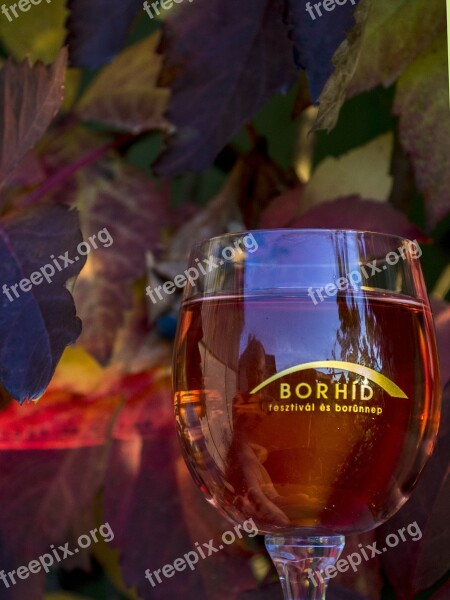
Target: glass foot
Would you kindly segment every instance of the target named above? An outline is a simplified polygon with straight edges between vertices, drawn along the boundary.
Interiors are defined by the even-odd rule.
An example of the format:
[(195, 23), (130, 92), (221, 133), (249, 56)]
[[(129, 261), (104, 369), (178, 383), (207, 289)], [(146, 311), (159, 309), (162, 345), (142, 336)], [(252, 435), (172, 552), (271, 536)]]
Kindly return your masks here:
[(283, 589), (285, 600), (325, 600), (327, 587), (329, 580), (329, 568), (333, 567), (338, 559), (345, 545), (345, 538), (341, 536), (310, 536), (306, 537), (290, 536), (266, 535), (265, 540), (266, 547), (276, 567)]

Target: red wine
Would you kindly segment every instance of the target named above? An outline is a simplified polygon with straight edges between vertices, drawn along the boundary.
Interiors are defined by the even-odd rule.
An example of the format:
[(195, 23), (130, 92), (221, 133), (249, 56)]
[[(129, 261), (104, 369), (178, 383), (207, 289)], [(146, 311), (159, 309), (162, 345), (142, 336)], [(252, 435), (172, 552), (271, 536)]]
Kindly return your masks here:
[(299, 529), (309, 533), (345, 534), (371, 529), (395, 512), (408, 497), (432, 449), (438, 423), (439, 391), (436, 353), (429, 309), (421, 302), (387, 293), (358, 296), (348, 293), (314, 305), (306, 295), (251, 295), (235, 297), (214, 296), (186, 302), (182, 308), (175, 358), (174, 389), (178, 431), (185, 457), (195, 480), (215, 507), (237, 522), (252, 517), (262, 533)]

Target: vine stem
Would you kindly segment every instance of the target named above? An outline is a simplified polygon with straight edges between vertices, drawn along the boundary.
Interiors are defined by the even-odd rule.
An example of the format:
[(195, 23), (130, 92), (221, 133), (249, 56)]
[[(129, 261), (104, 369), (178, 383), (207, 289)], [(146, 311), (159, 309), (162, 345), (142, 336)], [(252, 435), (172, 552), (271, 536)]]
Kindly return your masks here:
[(103, 145), (90, 152), (77, 161), (59, 171), (50, 177), (39, 187), (22, 201), (21, 206), (28, 206), (37, 202), (53, 189), (59, 186), (63, 183), (78, 171), (88, 165), (97, 161), (109, 151), (126, 144), (136, 137), (128, 133), (118, 137), (114, 140)]

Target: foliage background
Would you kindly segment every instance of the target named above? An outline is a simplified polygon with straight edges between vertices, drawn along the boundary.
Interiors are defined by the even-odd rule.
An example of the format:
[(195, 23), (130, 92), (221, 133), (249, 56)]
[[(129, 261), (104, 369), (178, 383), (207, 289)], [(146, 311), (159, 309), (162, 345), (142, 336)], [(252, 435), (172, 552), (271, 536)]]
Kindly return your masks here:
[(305, 18), (305, 0), (201, 0), (172, 7), (158, 20), (149, 19), (138, 0), (55, 0), (35, 6), (12, 22), (0, 16), (1, 67), (0, 76), (0, 283), (15, 283), (46, 262), (51, 254), (73, 253), (79, 241), (108, 226), (115, 244), (97, 251), (46, 286), (11, 303), (2, 297), (0, 317), (0, 378), (2, 385), (0, 421), (0, 566), (7, 571), (28, 562), (55, 544), (73, 541), (96, 523), (110, 522), (116, 537), (109, 547), (102, 543), (67, 561), (45, 579), (38, 575), (0, 593), (0, 599), (161, 598), (265, 600), (280, 598), (279, 585), (259, 539), (243, 541), (201, 563), (195, 573), (179, 575), (153, 590), (143, 576), (190, 550), (195, 542), (217, 538), (230, 527), (199, 497), (180, 459), (174, 433), (170, 392), (170, 357), (179, 297), (156, 306), (146, 304), (145, 283), (159, 284), (184, 270), (188, 250), (193, 241), (236, 228), (324, 226), (370, 229), (418, 238), (424, 248), (423, 267), (433, 303), (441, 359), (444, 406), (439, 443), (414, 495), (404, 508), (379, 530), (348, 541), (347, 552), (417, 520), (425, 534), (421, 542), (405, 544), (363, 565), (356, 575), (341, 575), (330, 587), (330, 600), (450, 598), (450, 483), (449, 344), (450, 236), (449, 155), (450, 121), (444, 0), (361, 0), (355, 12), (350, 2), (314, 21)]

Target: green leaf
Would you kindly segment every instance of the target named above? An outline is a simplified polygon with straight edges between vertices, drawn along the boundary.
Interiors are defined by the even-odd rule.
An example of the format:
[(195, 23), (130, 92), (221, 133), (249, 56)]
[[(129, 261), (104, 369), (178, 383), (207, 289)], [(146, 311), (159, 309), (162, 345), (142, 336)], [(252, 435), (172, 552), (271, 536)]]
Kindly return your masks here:
[(381, 84), (386, 87), (392, 84), (407, 67), (425, 50), (429, 47), (438, 36), (446, 30), (445, 0), (376, 0), (372, 6), (363, 39), (361, 54), (355, 75), (350, 85), (350, 95), (354, 95), (371, 89)]
[(394, 106), (395, 113), (400, 116), (400, 138), (405, 150), (411, 155), (418, 188), (424, 195), (428, 222), (432, 227), (450, 212), (450, 197), (448, 191), (450, 187), (450, 173), (448, 159), (450, 152), (450, 124), (447, 39), (444, 34), (432, 47), (429, 52), (417, 59), (406, 71), (399, 80)]
[(34, 146), (46, 130), (62, 104), (63, 96), (63, 87), (67, 57), (67, 51), (63, 48), (53, 66), (45, 67), (42, 63), (38, 63), (32, 67), (27, 60), (16, 66), (11, 60), (7, 61), (0, 74), (0, 183), (9, 175), (30, 148)]
[(97, 121), (116, 128), (129, 131), (136, 134), (153, 129), (169, 129), (169, 124), (163, 117), (170, 94), (169, 89), (158, 87), (158, 80), (162, 64), (162, 55), (156, 53), (160, 35), (156, 34), (128, 48), (117, 57), (114, 62), (104, 68), (82, 98), (78, 107), (78, 113), (82, 118)]

